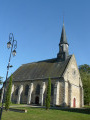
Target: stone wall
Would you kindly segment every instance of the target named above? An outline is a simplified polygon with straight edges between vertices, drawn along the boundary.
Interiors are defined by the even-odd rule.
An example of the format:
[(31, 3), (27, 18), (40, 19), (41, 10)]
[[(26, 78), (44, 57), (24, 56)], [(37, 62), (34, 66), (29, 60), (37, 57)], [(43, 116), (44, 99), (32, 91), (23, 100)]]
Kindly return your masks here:
[[(70, 92), (69, 95), (70, 96), (69, 103), (70, 107), (73, 107), (74, 105), (74, 97), (75, 99), (75, 105), (76, 103), (75, 107), (82, 107), (83, 105), (83, 90), (82, 93), (80, 89), (83, 89), (82, 83), (80, 75), (76, 61), (75, 56), (73, 55), (69, 62), (69, 63), (65, 71), (63, 76), (65, 81), (68, 82), (69, 82), (70, 86), (71, 84), (71, 89), (68, 91)], [(66, 98), (68, 98), (68, 94), (67, 93)]]
[[(23, 103), (31, 104), (35, 104), (35, 98), (38, 97), (39, 99), (39, 104), (44, 105), (45, 105), (45, 101), (47, 89), (48, 80), (42, 81), (44, 80), (33, 80), (35, 81), (31, 81), (27, 82), (29, 81), (21, 82), (14, 82), (14, 85), (13, 90), (14, 88), (12, 95), (12, 99), (11, 97), (12, 101), (12, 102), (17, 103)], [(56, 100), (58, 104), (57, 105), (61, 104), (59, 102), (59, 95), (61, 94), (59, 89), (60, 85), (60, 84), (59, 80), (51, 80), (51, 82), (54, 86), (53, 96), (51, 96), (51, 103), (52, 105), (55, 99), (55, 95), (54, 97), (55, 94), (57, 97)], [(20, 89), (21, 84), (23, 86), (23, 90), (22, 88), (21, 93), (15, 94), (17, 87), (19, 87), (19, 89)], [(39, 83), (40, 87), (40, 94), (36, 94), (36, 87)], [(29, 85), (28, 95), (25, 95), (25, 86), (28, 85)], [(19, 94), (20, 94), (20, 98), (19, 102), (17, 102), (18, 100), (18, 98)], [(31, 90), (31, 84), (33, 84), (32, 92)], [(57, 91), (58, 95), (58, 96), (57, 95), (55, 91)], [(57, 84), (58, 82), (58, 86), (57, 88)], [(57, 90), (55, 90), (56, 87)], [(21, 91), (19, 90), (19, 92)]]

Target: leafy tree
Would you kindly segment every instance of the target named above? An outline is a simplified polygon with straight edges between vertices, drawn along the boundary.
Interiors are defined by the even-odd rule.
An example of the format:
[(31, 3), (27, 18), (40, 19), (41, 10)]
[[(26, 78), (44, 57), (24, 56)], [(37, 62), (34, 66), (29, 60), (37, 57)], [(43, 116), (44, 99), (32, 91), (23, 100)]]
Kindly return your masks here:
[[(2, 77), (0, 75), (0, 84), (1, 86), (3, 82), (2, 81)], [(1, 97), (2, 89), (0, 89), (0, 99)]]
[(80, 73), (83, 85), (84, 91), (84, 103), (90, 105), (90, 66), (86, 64), (84, 65), (79, 66)]
[(51, 95), (51, 79), (49, 77), (47, 89), (46, 102), (46, 109), (49, 109), (50, 107)]
[(85, 65), (80, 65), (79, 68), (80, 72), (82, 72), (89, 73), (90, 75), (90, 65), (84, 64)]
[(10, 105), (11, 99), (11, 95), (12, 83), (12, 74), (10, 77), (9, 83), (6, 94), (5, 107), (6, 110), (8, 110)]
[(0, 86), (2, 83), (2, 77), (0, 75)]

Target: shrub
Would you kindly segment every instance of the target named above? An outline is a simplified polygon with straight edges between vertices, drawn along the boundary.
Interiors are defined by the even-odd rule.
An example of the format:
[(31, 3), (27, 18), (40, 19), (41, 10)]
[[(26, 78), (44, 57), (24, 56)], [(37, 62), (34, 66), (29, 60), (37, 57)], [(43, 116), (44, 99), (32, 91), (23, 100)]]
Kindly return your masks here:
[(46, 109), (49, 109), (50, 107), (51, 95), (51, 79), (49, 77), (47, 89), (46, 102)]
[(12, 83), (12, 74), (10, 77), (9, 83), (6, 94), (5, 105), (5, 110), (8, 110), (10, 105), (11, 99), (11, 95)]

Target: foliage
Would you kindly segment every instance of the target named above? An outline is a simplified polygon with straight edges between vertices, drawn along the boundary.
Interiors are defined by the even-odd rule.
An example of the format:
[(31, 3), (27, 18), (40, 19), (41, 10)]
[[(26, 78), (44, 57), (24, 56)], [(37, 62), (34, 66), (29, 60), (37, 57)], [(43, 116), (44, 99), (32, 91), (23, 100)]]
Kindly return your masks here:
[(9, 83), (6, 94), (5, 107), (6, 110), (8, 110), (10, 105), (11, 99), (11, 95), (12, 83), (12, 74), (10, 77)]
[(79, 66), (80, 73), (83, 84), (84, 92), (84, 103), (89, 105), (90, 103), (90, 66), (86, 64), (84, 65)]
[(80, 65), (79, 68), (79, 70), (86, 73), (90, 73), (90, 66), (86, 64), (82, 65)]
[(2, 83), (2, 77), (0, 75), (0, 86)]
[[(0, 85), (2, 85), (3, 81), (2, 83), (2, 78), (4, 78), (0, 76)], [(0, 99), (1, 97), (2, 89), (0, 89)]]
[(46, 109), (49, 109), (50, 107), (51, 95), (51, 79), (49, 77), (47, 89), (46, 102)]

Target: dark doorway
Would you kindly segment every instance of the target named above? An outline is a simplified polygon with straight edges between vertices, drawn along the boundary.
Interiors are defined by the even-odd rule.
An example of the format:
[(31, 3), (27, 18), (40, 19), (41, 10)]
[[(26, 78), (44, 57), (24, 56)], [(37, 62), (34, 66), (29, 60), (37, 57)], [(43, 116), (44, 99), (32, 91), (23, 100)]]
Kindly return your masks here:
[(37, 95), (35, 99), (35, 104), (39, 104), (39, 97)]

